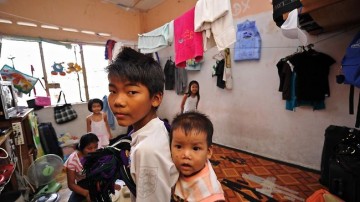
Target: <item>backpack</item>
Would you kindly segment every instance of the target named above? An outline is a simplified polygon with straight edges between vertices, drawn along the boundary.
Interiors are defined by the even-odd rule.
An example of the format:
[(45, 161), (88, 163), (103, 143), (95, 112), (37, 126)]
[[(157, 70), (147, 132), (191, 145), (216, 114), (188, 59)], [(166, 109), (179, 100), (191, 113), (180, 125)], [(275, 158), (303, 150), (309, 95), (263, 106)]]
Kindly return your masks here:
[(346, 53), (342, 60), (342, 70), (345, 77), (344, 83), (347, 84), (353, 85), (360, 88), (360, 31), (354, 38), (349, 45), (346, 50)]
[(133, 195), (136, 196), (136, 185), (131, 176), (129, 167), (129, 163), (127, 153), (130, 149), (131, 138), (130, 136), (126, 136), (121, 138), (115, 143), (113, 145), (101, 148), (92, 153), (89, 153), (82, 161), (83, 166), (86, 177), (85, 179), (81, 180), (82, 184), (89, 189), (90, 197), (92, 201), (97, 202), (111, 202), (110, 193), (114, 194), (115, 192), (114, 185), (116, 180), (119, 179), (123, 180)]
[[(356, 34), (356, 35), (349, 45), (346, 50), (346, 52), (342, 60), (342, 70), (344, 77), (344, 83), (350, 85), (349, 106), (349, 112), (350, 114), (354, 114), (353, 106), (354, 104), (354, 87), (356, 87), (360, 88), (360, 32)], [(356, 121), (355, 126), (357, 129), (360, 125), (360, 106), (358, 105)], [(360, 94), (359, 96), (359, 102), (360, 100)]]

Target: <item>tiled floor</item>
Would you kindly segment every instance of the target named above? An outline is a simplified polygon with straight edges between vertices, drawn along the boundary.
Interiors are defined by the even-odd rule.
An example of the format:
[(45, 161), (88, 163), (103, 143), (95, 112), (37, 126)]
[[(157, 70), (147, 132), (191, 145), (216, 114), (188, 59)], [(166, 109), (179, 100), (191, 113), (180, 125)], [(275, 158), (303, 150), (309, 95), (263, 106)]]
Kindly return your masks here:
[[(222, 183), (225, 194), (226, 201), (231, 202), (254, 201), (303, 201), (317, 190), (324, 187), (318, 182), (319, 174), (299, 168), (279, 163), (261, 158), (245, 153), (216, 145), (214, 145), (213, 158), (212, 156), (211, 162), (220, 182)], [(58, 181), (62, 183), (62, 188), (58, 193), (60, 194), (61, 198), (60, 202), (66, 202), (70, 194), (70, 190), (67, 188), (66, 177), (66, 173), (64, 172), (58, 177)], [(261, 192), (269, 194), (267, 196), (261, 193)]]
[[(266, 201), (270, 200), (279, 201), (303, 201), (317, 190), (324, 187), (318, 182), (319, 174), (299, 168), (283, 164), (257, 157), (253, 155), (214, 145), (213, 157), (211, 162), (220, 182), (222, 183), (225, 194), (226, 200), (230, 202), (251, 201)], [(267, 196), (259, 192), (267, 193), (269, 195)]]

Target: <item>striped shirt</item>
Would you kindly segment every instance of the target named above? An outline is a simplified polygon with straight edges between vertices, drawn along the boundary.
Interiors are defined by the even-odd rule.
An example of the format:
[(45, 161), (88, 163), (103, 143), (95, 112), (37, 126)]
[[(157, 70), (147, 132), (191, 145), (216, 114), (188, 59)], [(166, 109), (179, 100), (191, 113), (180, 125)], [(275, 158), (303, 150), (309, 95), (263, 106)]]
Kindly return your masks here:
[(193, 176), (187, 177), (181, 176), (177, 182), (175, 187), (175, 191), (172, 198), (174, 202), (175, 201), (202, 202), (225, 201), (224, 193), (220, 183), (217, 179), (217, 177), (212, 167), (210, 162), (208, 161), (204, 168), (197, 174)]
[(78, 151), (75, 151), (70, 155), (64, 164), (65, 167), (70, 170), (75, 171), (75, 178), (77, 182), (78, 182), (83, 179), (85, 179), (85, 174), (82, 174), (83, 168), (82, 163), (81, 165), (80, 159), (78, 155)]

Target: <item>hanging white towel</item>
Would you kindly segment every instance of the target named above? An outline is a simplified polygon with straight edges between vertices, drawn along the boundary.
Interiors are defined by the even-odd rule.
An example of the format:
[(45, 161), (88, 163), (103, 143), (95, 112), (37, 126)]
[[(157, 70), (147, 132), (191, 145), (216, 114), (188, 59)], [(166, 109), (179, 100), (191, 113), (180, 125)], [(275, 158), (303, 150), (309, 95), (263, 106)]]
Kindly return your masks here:
[(198, 0), (196, 4), (195, 9), (194, 30), (197, 32), (203, 32), (204, 51), (211, 48), (216, 44), (218, 50), (223, 50), (228, 47), (236, 41), (236, 34), (234, 26), (231, 8), (230, 0)]

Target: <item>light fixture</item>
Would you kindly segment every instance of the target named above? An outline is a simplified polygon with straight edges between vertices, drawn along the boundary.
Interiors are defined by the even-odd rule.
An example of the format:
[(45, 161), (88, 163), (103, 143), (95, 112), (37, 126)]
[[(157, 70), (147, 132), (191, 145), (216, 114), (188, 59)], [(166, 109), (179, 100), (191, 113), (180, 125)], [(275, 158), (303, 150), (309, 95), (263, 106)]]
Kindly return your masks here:
[(110, 36), (110, 34), (106, 33), (98, 33), (99, 36)]
[(17, 24), (20, 25), (24, 26), (37, 27), (37, 25), (33, 23), (27, 22), (18, 21)]
[(12, 24), (12, 21), (4, 19), (0, 19), (0, 23), (11, 24)]
[(76, 29), (70, 28), (62, 28), (63, 31), (74, 32), (80, 32)]
[(42, 28), (48, 29), (59, 30), (59, 27), (51, 25), (41, 25)]
[(95, 35), (95, 32), (91, 31), (83, 30), (81, 32), (86, 34)]

